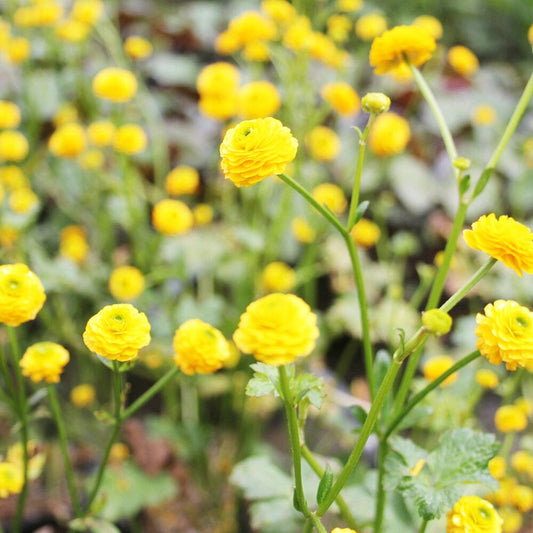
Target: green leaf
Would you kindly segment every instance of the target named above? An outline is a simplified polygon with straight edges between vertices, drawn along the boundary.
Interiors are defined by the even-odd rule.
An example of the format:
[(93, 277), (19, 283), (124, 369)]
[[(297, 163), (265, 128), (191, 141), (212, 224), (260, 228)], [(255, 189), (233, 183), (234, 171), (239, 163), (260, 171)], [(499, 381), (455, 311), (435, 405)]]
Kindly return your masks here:
[(324, 500), (325, 500), (329, 493), (332, 487), (334, 478), (332, 470), (328, 464), (320, 481), (317, 490), (317, 494), (316, 499), (319, 506)]
[(425, 418), (429, 416), (434, 412), (432, 407), (424, 405), (418, 405), (410, 411), (403, 419), (398, 425), (396, 431), (400, 431), (412, 427)]
[(364, 215), (370, 203), (370, 202), (365, 200), (358, 205), (355, 212), (354, 225), (361, 220), (361, 219)]
[(249, 380), (245, 391), (248, 396), (253, 396), (257, 397), (266, 395), (273, 392), (277, 395), (281, 395), (280, 392), (279, 378), (277, 368), (263, 363), (255, 363), (249, 366), (255, 371), (252, 378)]
[(476, 184), (472, 196), (472, 200), (481, 194), (485, 188), (491, 176), (494, 169), (492, 168), (486, 168), (483, 172)]
[(368, 415), (367, 411), (362, 407), (358, 405), (350, 406), (350, 410), (354, 417), (359, 421), (361, 425), (363, 425)]
[(470, 175), (466, 175), (461, 178), (459, 185), (459, 192), (460, 196), (462, 196), (467, 192), (469, 188), (471, 183), (471, 179)]
[(325, 397), (324, 388), (324, 383), (322, 379), (308, 373), (305, 373), (300, 375), (292, 381), (291, 386), (297, 402), (298, 403), (305, 398), (307, 398), (311, 404), (320, 409), (321, 406)]
[(86, 533), (120, 533), (120, 529), (119, 529), (110, 522), (103, 520), (98, 519), (91, 517), (86, 518), (80, 518), (72, 520), (68, 525), (70, 529), (74, 531), (78, 531)]
[(231, 483), (235, 485), (242, 490), (245, 498), (251, 500), (277, 498), (284, 498), (286, 505), (292, 497), (293, 485), (291, 478), (271, 462), (268, 457), (260, 456), (256, 456), (244, 460), (238, 463), (234, 468), (230, 478)]
[(104, 475), (101, 491), (104, 503), (99, 515), (106, 520), (113, 521), (134, 516), (142, 509), (147, 506), (157, 505), (173, 498), (178, 491), (174, 480), (170, 475), (164, 473), (154, 476), (146, 474), (138, 467), (130, 462), (124, 462), (118, 469), (107, 469)]
[(388, 490), (397, 490), (413, 500), (421, 517), (426, 520), (432, 520), (439, 517), (453, 506), (454, 502), (463, 495), (465, 485), (478, 483), (495, 488), (497, 484), (488, 471), (488, 461), (496, 454), (498, 446), (493, 435), (477, 432), (467, 428), (460, 428), (448, 432), (443, 436), (435, 450), (429, 454), (409, 440), (397, 436), (390, 440), (391, 452), (385, 463), (384, 487)]

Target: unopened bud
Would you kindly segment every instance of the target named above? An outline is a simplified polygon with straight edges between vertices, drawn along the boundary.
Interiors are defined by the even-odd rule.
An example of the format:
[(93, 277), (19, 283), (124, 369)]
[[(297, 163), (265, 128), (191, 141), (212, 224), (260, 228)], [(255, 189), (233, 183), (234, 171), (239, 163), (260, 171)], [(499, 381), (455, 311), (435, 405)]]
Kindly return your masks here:
[(455, 159), (454, 158), (453, 165), (456, 169), (464, 171), (469, 169), (471, 165), (471, 161), (467, 158), (464, 157), (460, 157)]
[(452, 318), (448, 313), (436, 308), (427, 311), (422, 314), (422, 324), (428, 332), (438, 336), (445, 335), (451, 330), (452, 324)]
[(388, 111), (391, 103), (391, 101), (389, 97), (382, 93), (368, 93), (361, 99), (361, 105), (364, 112), (374, 114), (380, 114)]

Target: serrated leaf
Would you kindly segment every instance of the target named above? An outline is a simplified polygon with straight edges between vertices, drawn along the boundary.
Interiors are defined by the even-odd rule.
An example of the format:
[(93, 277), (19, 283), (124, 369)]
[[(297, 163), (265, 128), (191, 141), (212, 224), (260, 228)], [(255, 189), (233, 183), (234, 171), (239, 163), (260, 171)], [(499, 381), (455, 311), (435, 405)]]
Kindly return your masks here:
[(305, 398), (307, 398), (311, 404), (320, 409), (321, 406), (325, 397), (324, 388), (324, 383), (322, 379), (308, 373), (305, 373), (298, 376), (292, 383), (293, 392), (297, 402), (298, 403)]
[[(498, 446), (493, 435), (477, 432), (467, 428), (450, 430), (442, 438), (437, 448), (429, 454), (407, 439), (396, 437), (390, 440), (391, 452), (385, 463), (385, 471), (384, 485), (387, 490), (398, 490), (415, 502), (419, 515), (426, 520), (432, 520), (440, 516), (451, 507), (464, 491), (464, 485), (479, 483), (492, 487), (498, 486), (488, 471), (488, 462), (497, 452)], [(415, 468), (417, 462), (427, 458), (422, 470)]]
[(276, 367), (258, 362), (249, 366), (255, 371), (253, 376), (249, 381), (246, 387), (246, 394), (249, 396), (263, 396), (274, 392), (278, 395), (280, 395), (280, 389), (278, 371)]
[(365, 213), (370, 203), (370, 202), (365, 200), (358, 205), (355, 212), (354, 225), (361, 220)]
[(485, 188), (491, 176), (494, 169), (492, 168), (486, 168), (483, 172), (476, 184), (472, 196), (472, 200), (481, 194)]
[(255, 457), (251, 457), (240, 462), (235, 466), (230, 477), (230, 482), (242, 490), (245, 498), (251, 500), (277, 498), (284, 498), (286, 505), (290, 506), (290, 499), (292, 498), (293, 486), (291, 478), (270, 461), (269, 457), (259, 456)]

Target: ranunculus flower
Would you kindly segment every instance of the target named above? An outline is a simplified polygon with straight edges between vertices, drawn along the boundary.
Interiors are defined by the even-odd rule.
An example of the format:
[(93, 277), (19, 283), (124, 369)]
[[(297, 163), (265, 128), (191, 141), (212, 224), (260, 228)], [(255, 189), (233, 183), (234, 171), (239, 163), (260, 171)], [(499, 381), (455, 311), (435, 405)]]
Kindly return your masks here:
[(58, 383), (64, 367), (70, 360), (69, 352), (64, 347), (56, 343), (44, 341), (36, 343), (27, 348), (19, 363), (22, 369), (22, 374), (37, 383), (43, 381), (50, 383)]
[(448, 513), (446, 529), (446, 533), (501, 533), (502, 529), (502, 520), (494, 508), (491, 503), (477, 496), (464, 496), (455, 504), (452, 510)]

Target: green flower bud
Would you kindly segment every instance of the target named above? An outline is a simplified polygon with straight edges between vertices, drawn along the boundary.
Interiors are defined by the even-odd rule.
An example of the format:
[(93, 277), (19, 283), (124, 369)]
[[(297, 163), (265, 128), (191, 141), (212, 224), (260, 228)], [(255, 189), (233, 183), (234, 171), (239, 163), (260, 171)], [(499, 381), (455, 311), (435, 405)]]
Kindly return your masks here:
[(471, 161), (467, 158), (463, 157), (460, 157), (453, 160), (453, 166), (459, 170), (460, 170), (464, 171), (469, 169), (471, 165)]
[(388, 111), (391, 103), (391, 101), (389, 97), (382, 93), (367, 93), (362, 99), (361, 104), (363, 111), (367, 113), (376, 114), (380, 114)]
[(437, 336), (445, 335), (451, 330), (452, 324), (452, 318), (448, 313), (436, 308), (427, 311), (422, 314), (422, 323), (427, 331)]

